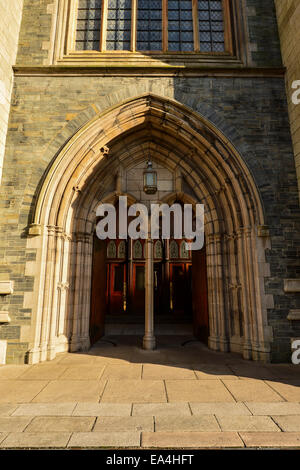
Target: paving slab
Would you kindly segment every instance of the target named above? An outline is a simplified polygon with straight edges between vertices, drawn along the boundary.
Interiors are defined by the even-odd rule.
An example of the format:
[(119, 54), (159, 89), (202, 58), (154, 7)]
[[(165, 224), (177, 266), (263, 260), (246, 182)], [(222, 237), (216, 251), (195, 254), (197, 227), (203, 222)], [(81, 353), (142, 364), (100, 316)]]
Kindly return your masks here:
[(125, 379), (123, 380), (109, 379), (103, 395), (101, 399), (101, 403), (105, 402), (108, 403), (119, 403), (134, 402), (138, 403), (157, 402), (166, 402), (167, 400), (165, 389), (163, 381), (145, 380), (129, 380)]
[(132, 416), (191, 416), (191, 411), (188, 403), (157, 403), (137, 404), (133, 403)]
[(61, 366), (68, 365), (66, 366), (83, 365), (97, 365), (96, 362), (97, 357), (86, 354), (72, 353), (68, 353), (68, 354), (61, 358), (61, 360), (57, 363)]
[(34, 433), (53, 432), (86, 432), (91, 431), (94, 425), (96, 418), (94, 417), (77, 417), (73, 416), (65, 417), (60, 416), (58, 417), (44, 417), (40, 416), (34, 418), (24, 432)]
[(239, 432), (243, 431), (252, 432), (256, 431), (267, 432), (280, 432), (279, 428), (270, 417), (264, 416), (217, 416), (218, 421), (222, 431), (235, 431)]
[(218, 448), (242, 448), (244, 445), (238, 434), (233, 432), (229, 433), (230, 432), (157, 432), (153, 433), (145, 432), (142, 435), (142, 448), (172, 448)]
[(219, 364), (201, 364), (193, 366), (196, 375), (198, 379), (211, 380), (221, 379), (226, 378), (233, 380), (237, 380), (239, 379), (228, 366)]
[(21, 376), (24, 372), (29, 370), (33, 366), (27, 365), (4, 365), (0, 367), (0, 380), (11, 379), (16, 379)]
[(12, 433), (8, 435), (0, 445), (0, 448), (65, 448), (70, 438), (71, 434), (69, 433), (39, 433), (35, 434), (22, 432), (24, 433)]
[(283, 415), (300, 415), (300, 403), (287, 402), (269, 403), (264, 403), (246, 402), (245, 404), (249, 409), (253, 415), (278, 415), (276, 416)]
[(162, 431), (171, 432), (178, 432), (178, 430), (186, 432), (201, 432), (220, 431), (220, 428), (216, 419), (213, 415), (203, 415), (199, 416), (155, 416), (155, 431), (158, 432)]
[(234, 374), (243, 379), (258, 379), (262, 380), (269, 379), (273, 379), (276, 377), (273, 372), (269, 368), (257, 363), (245, 362), (246, 363), (234, 364), (230, 364), (230, 368), (234, 373)]
[(16, 409), (18, 405), (17, 404), (1, 403), (0, 404), (0, 416), (10, 416)]
[(236, 401), (247, 402), (247, 401), (262, 402), (273, 402), (284, 401), (284, 399), (270, 387), (264, 382), (259, 380), (230, 380), (224, 379), (223, 382), (234, 397)]
[(168, 379), (192, 379), (196, 380), (197, 379), (196, 375), (192, 369), (192, 365), (178, 366), (170, 366), (158, 364), (145, 364), (143, 367), (143, 372), (142, 379), (162, 379), (160, 380)]
[(222, 382), (218, 380), (167, 380), (166, 385), (167, 393), (169, 402), (178, 402), (182, 401), (187, 402), (233, 402), (235, 401), (232, 395), (228, 391)]
[(117, 417), (129, 416), (131, 415), (132, 403), (120, 403), (122, 404), (116, 403), (78, 403), (76, 407), (73, 412), (73, 416), (119, 416)]
[(191, 410), (193, 415), (197, 416), (198, 415), (209, 415), (211, 414), (221, 416), (227, 416), (225, 415), (234, 416), (252, 415), (248, 408), (244, 404), (239, 402), (240, 403), (190, 403)]
[(57, 381), (51, 381), (33, 400), (34, 403), (69, 402), (98, 402), (106, 384), (106, 381), (78, 380), (59, 380)]
[(281, 429), (282, 431), (291, 432), (300, 432), (300, 418), (299, 414), (294, 416), (272, 416), (272, 418), (278, 425)]
[(90, 432), (88, 433), (74, 433), (72, 436), (68, 445), (69, 448), (99, 448), (114, 447), (140, 447), (140, 432)]
[(255, 432), (245, 433), (243, 432), (239, 434), (241, 438), (247, 447), (258, 448), (275, 448), (279, 449), (286, 448), (300, 448), (300, 432), (280, 432), (282, 433), (274, 432)]
[(9, 434), (1, 432), (0, 433), (0, 445), (2, 443), (7, 436)]
[(7, 417), (0, 417), (0, 432), (23, 432), (24, 430), (32, 420), (32, 417), (14, 417), (11, 416)]
[(67, 367), (54, 364), (39, 364), (31, 367), (19, 376), (19, 380), (45, 380), (49, 381), (57, 379), (61, 376)]
[(104, 371), (105, 367), (104, 365), (100, 366), (92, 365), (86, 364), (88, 365), (69, 366), (65, 367), (64, 371), (60, 377), (60, 380), (100, 380)]
[(24, 403), (29, 402), (37, 396), (45, 387), (49, 383), (46, 381), (37, 381), (39, 380), (32, 381), (10, 380), (0, 380), (0, 403), (7, 403), (8, 401), (14, 403)]
[(142, 365), (134, 364), (125, 364), (121, 365), (113, 364), (109, 364), (105, 366), (105, 369), (102, 378), (105, 379), (109, 378), (122, 379), (141, 379), (142, 373)]
[(269, 381), (267, 382), (269, 386), (273, 389), (285, 399), (285, 400), (293, 402), (300, 402), (300, 380), (295, 381), (293, 380), (285, 381), (287, 380), (284, 380), (280, 381)]
[(295, 380), (299, 379), (300, 372), (299, 371), (299, 365), (285, 364), (268, 364), (267, 368), (271, 371), (273, 375), (280, 379), (286, 379)]
[(140, 417), (142, 416), (136, 417), (130, 416), (128, 417), (98, 417), (93, 432), (101, 431), (102, 432), (124, 432), (129, 431), (133, 432), (150, 431), (154, 432), (154, 422), (153, 417)]
[(30, 403), (26, 404), (20, 404), (12, 414), (14, 416), (71, 416), (74, 409), (77, 403)]

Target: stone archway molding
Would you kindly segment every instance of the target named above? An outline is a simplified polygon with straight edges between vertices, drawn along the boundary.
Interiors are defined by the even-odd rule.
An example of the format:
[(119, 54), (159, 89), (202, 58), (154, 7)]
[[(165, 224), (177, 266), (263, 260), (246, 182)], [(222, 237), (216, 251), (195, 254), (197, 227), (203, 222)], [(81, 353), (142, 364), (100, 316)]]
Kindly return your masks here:
[[(32, 363), (54, 358), (57, 352), (83, 350), (89, 348), (89, 329), (92, 247), (92, 243), (96, 205), (107, 196), (107, 188), (111, 186), (121, 167), (126, 168), (142, 158), (135, 143), (145, 135), (156, 145), (156, 159), (174, 172), (180, 171), (198, 199), (207, 206), (206, 235), (210, 330), (209, 345), (212, 349), (221, 351), (238, 350), (248, 359), (269, 361), (272, 337), (267, 321), (267, 309), (272, 307), (272, 296), (266, 295), (264, 289), (264, 279), (268, 274), (268, 266), (265, 260), (265, 249), (270, 245), (267, 233), (261, 231), (264, 226), (264, 213), (259, 193), (252, 176), (241, 155), (220, 130), (205, 118), (185, 105), (172, 99), (149, 93), (145, 93), (112, 106), (97, 114), (70, 138), (53, 160), (46, 173), (38, 196), (29, 235), (28, 245), (37, 247), (37, 276), (34, 293), (35, 298), (32, 322), (32, 338), (27, 362)], [(123, 139), (128, 143), (128, 150), (112, 155), (107, 150)], [(239, 324), (242, 333), (237, 335), (237, 317), (242, 318)]]

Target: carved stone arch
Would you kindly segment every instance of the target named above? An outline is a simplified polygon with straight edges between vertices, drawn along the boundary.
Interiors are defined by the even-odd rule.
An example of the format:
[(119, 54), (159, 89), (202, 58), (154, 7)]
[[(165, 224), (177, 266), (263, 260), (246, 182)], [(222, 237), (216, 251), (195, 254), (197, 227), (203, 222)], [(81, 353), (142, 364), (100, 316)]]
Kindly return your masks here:
[[(174, 172), (180, 171), (194, 194), (196, 202), (205, 203), (207, 216), (206, 229), (209, 313), (213, 320), (209, 340), (210, 347), (216, 350), (228, 351), (238, 347), (244, 357), (268, 361), (271, 341), (267, 321), (267, 308), (272, 305), (272, 298), (264, 293), (264, 277), (268, 268), (264, 254), (269, 242), (258, 237), (258, 226), (264, 225), (264, 214), (260, 196), (251, 173), (238, 151), (217, 127), (188, 107), (169, 98), (147, 93), (141, 96), (136, 96), (108, 108), (97, 114), (67, 141), (48, 169), (40, 188), (29, 233), (40, 237), (37, 260), (40, 265), (40, 274), (35, 293), (37, 300), (33, 318), (32, 342), (28, 356), (30, 362), (52, 359), (58, 351), (85, 349), (89, 347), (89, 309), (91, 274), (91, 261), (95, 208), (99, 202), (110, 196), (107, 189), (120, 167), (127, 168), (143, 158), (143, 149), (150, 148), (154, 159)], [(244, 333), (238, 345), (233, 344), (228, 327), (228, 316), (232, 307), (237, 305), (237, 299), (241, 299)], [(57, 286), (69, 282), (71, 287), (64, 297), (57, 295)]]

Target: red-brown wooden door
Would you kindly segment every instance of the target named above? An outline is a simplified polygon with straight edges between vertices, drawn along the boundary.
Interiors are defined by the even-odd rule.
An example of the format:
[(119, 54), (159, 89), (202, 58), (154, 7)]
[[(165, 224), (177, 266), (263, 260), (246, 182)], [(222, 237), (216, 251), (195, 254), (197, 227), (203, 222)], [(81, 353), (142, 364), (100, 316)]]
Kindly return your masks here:
[(133, 314), (144, 315), (145, 309), (145, 263), (134, 263), (133, 268), (133, 286), (132, 293), (133, 291), (132, 300), (132, 304), (131, 309)]
[(106, 304), (106, 271), (105, 267), (106, 261), (106, 243), (94, 235), (93, 254), (92, 277), (91, 302), (90, 329), (90, 340), (92, 345), (99, 340), (104, 334), (105, 326)]
[(205, 247), (201, 250), (194, 250), (192, 253), (192, 279), (193, 317), (194, 335), (201, 341), (207, 344), (209, 335), (209, 322), (208, 305), (207, 282), (206, 255)]
[(107, 280), (108, 278), (107, 287), (107, 301), (109, 314), (114, 315), (118, 315), (124, 313), (124, 303), (126, 294), (125, 290), (126, 276), (126, 263), (109, 263), (107, 266)]
[(178, 316), (187, 315), (191, 312), (191, 298), (192, 294), (191, 283), (191, 263), (180, 263), (176, 262), (170, 264), (170, 294), (171, 302), (170, 307), (174, 314)]

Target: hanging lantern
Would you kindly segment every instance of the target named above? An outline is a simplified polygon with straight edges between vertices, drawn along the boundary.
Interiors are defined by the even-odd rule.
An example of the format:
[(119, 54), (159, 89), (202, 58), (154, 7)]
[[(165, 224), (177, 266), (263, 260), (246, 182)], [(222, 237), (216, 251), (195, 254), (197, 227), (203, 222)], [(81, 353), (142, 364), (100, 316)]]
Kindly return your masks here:
[(144, 172), (144, 192), (147, 194), (155, 194), (157, 191), (157, 172), (153, 170), (152, 163), (153, 162), (149, 161), (147, 163), (147, 168)]

